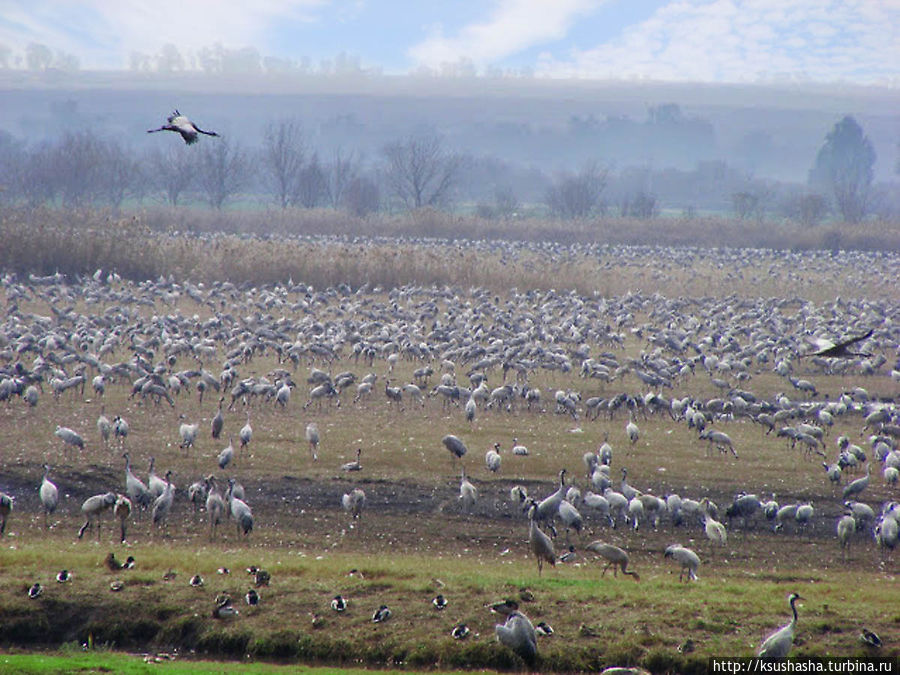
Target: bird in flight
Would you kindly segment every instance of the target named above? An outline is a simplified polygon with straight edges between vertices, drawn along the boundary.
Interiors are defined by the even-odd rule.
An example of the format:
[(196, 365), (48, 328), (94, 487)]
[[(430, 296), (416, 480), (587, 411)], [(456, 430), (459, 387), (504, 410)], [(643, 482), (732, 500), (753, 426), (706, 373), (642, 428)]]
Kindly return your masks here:
[(801, 356), (817, 356), (827, 358), (845, 358), (858, 356), (869, 357), (871, 353), (850, 351), (850, 347), (854, 344), (869, 338), (873, 333), (875, 329), (869, 329), (865, 334), (847, 339), (841, 342), (835, 343), (823, 338), (814, 338), (810, 340), (817, 351)]
[(183, 115), (176, 109), (167, 119), (167, 124), (155, 129), (148, 130), (147, 134), (162, 131), (171, 131), (179, 133), (187, 145), (195, 143), (198, 139), (198, 134), (202, 134), (219, 137), (218, 133), (201, 129)]

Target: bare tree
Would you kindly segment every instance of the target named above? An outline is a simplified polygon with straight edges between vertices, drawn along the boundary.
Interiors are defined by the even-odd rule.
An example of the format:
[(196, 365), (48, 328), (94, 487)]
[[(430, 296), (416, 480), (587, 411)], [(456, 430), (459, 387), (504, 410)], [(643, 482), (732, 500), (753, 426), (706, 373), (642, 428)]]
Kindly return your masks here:
[(64, 204), (68, 206), (80, 206), (95, 200), (99, 192), (107, 168), (104, 163), (106, 156), (106, 149), (99, 137), (88, 131), (82, 131), (74, 133), (67, 132), (55, 148), (54, 155), (54, 172)]
[(250, 183), (252, 166), (249, 156), (238, 144), (232, 145), (226, 140), (205, 145), (200, 155), (196, 174), (197, 182), (207, 201), (213, 208), (221, 209), (225, 202)]
[(824, 217), (828, 210), (827, 200), (822, 195), (803, 191), (790, 191), (783, 199), (780, 205), (780, 210), (783, 215), (804, 225), (809, 226), (817, 225)]
[(342, 205), (352, 214), (359, 217), (364, 217), (379, 210), (381, 197), (378, 186), (372, 179), (366, 176), (358, 176), (349, 183), (343, 197)]
[(638, 190), (636, 194), (631, 195), (624, 198), (621, 211), (623, 216), (645, 219), (653, 218), (659, 215), (659, 207), (656, 196), (644, 190)]
[(154, 147), (149, 154), (146, 162), (150, 170), (150, 181), (154, 187), (162, 192), (166, 201), (173, 206), (177, 206), (181, 196), (191, 188), (194, 183), (198, 160), (192, 149), (182, 144), (176, 145), (169, 145), (165, 151), (158, 147)]
[(262, 161), (271, 187), (280, 206), (286, 208), (297, 201), (299, 186), (300, 174), (304, 167), (307, 152), (305, 139), (300, 124), (295, 120), (283, 120), (270, 124), (265, 128)]
[(103, 145), (103, 164), (104, 168), (100, 175), (101, 180), (97, 190), (116, 210), (120, 207), (126, 196), (140, 181), (140, 166), (122, 146), (115, 140), (110, 140)]
[(561, 176), (548, 190), (546, 200), (551, 212), (557, 216), (570, 219), (587, 217), (594, 211), (600, 201), (600, 197), (606, 185), (608, 173), (606, 169), (601, 169), (595, 161), (584, 166), (579, 172), (574, 174), (568, 173)]
[(58, 192), (58, 181), (55, 172), (55, 148), (48, 142), (44, 142), (26, 152), (19, 171), (18, 189), (28, 205), (32, 207), (54, 201)]
[(316, 153), (314, 153), (310, 160), (300, 171), (297, 178), (297, 189), (296, 202), (306, 208), (315, 208), (323, 203), (327, 195), (327, 180), (325, 171)]
[(387, 162), (384, 174), (388, 189), (409, 209), (438, 205), (445, 199), (457, 176), (460, 163), (457, 155), (449, 153), (444, 149), (440, 138), (434, 135), (407, 139), (390, 143), (383, 149)]
[(345, 155), (339, 147), (334, 154), (334, 158), (327, 167), (325, 187), (329, 204), (334, 208), (340, 207), (343, 203), (345, 194), (349, 186), (356, 177), (358, 170), (358, 161), (354, 152)]
[(0, 129), (0, 202), (13, 202), (17, 200), (19, 186), (21, 183), (21, 172), (26, 159), (24, 144), (7, 132)]

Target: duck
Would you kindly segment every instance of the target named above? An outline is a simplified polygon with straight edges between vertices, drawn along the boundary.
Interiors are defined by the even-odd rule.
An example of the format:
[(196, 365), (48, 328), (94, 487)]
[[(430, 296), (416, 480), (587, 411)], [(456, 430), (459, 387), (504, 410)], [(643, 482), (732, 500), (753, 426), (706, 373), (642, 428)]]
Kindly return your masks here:
[(313, 629), (321, 629), (325, 624), (325, 619), (318, 614), (314, 612), (310, 612), (311, 621)]
[(125, 585), (121, 580), (115, 580), (110, 583), (110, 590), (113, 592), (118, 592), (124, 589)]
[(258, 606), (260, 599), (259, 595), (256, 590), (251, 588), (245, 595), (245, 599), (246, 603), (250, 606)]
[(446, 599), (442, 594), (438, 594), (432, 601), (433, 606), (439, 611), (445, 609), (448, 603)]
[(264, 586), (268, 586), (270, 581), (271, 577), (270, 573), (265, 570), (261, 569), (257, 569), (255, 573), (255, 584), (257, 588)]
[(347, 462), (340, 467), (344, 471), (361, 471), (362, 467), (360, 461), (361, 452), (361, 448), (357, 448), (356, 461)]
[(35, 582), (28, 590), (28, 594), (29, 598), (33, 599), (37, 599), (41, 596), (43, 592), (43, 588), (39, 582)]
[(695, 644), (692, 639), (688, 638), (686, 641), (677, 646), (677, 653), (685, 654), (692, 653), (695, 648)]
[(878, 649), (883, 645), (882, 641), (876, 633), (865, 628), (862, 628), (859, 638), (866, 646)]
[(239, 610), (233, 607), (231, 597), (225, 596), (217, 603), (215, 608), (212, 613), (213, 618), (226, 619), (239, 615)]
[(338, 612), (342, 612), (346, 610), (348, 602), (340, 595), (335, 595), (331, 602), (331, 607), (334, 611)]
[(535, 625), (535, 632), (539, 635), (548, 637), (553, 635), (554, 631), (552, 627), (547, 623), (544, 620)]
[(125, 561), (123, 565), (123, 569), (134, 569), (136, 562), (134, 556), (128, 556)]
[(574, 545), (570, 545), (568, 551), (559, 556), (558, 560), (562, 563), (569, 563), (573, 562), (577, 559), (577, 555), (575, 551)]
[(72, 574), (66, 569), (62, 569), (56, 576), (56, 581), (59, 583), (66, 583), (72, 580)]
[(177, 572), (170, 568), (163, 576), (162, 579), (165, 581), (170, 581), (174, 580), (177, 576)]
[(105, 561), (106, 566), (112, 571), (117, 571), (123, 568), (123, 564), (118, 561), (114, 553), (115, 552), (110, 552), (106, 558)]
[(469, 627), (464, 623), (458, 623), (451, 631), (451, 636), (455, 639), (460, 640), (465, 639), (469, 635), (470, 631)]
[(200, 574), (196, 574), (191, 577), (189, 584), (193, 587), (201, 587), (205, 584), (203, 579)]
[(383, 622), (387, 621), (392, 615), (391, 611), (387, 605), (381, 605), (374, 613), (372, 617), (372, 621), (376, 623)]
[(225, 567), (220, 567), (217, 569), (217, 573), (221, 575), (228, 575), (231, 573), (230, 572), (229, 568)]

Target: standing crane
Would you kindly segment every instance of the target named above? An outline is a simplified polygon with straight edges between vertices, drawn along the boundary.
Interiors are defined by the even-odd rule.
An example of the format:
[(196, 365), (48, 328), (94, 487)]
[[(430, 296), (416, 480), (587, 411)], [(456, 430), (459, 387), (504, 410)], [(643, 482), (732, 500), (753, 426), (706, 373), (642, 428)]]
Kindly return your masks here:
[(120, 523), (120, 542), (124, 544), (126, 537), (126, 523), (131, 514), (132, 508), (132, 503), (125, 495), (117, 495), (117, 499), (113, 509), (114, 514)]
[(158, 527), (165, 523), (171, 510), (174, 499), (174, 487), (171, 482), (171, 477), (172, 471), (168, 470), (165, 475), (165, 487), (163, 493), (154, 501), (152, 512), (152, 524)]
[(791, 621), (787, 624), (768, 636), (761, 645), (757, 655), (763, 658), (785, 658), (789, 653), (792, 647), (794, 638), (794, 633), (798, 617), (797, 611), (795, 605), (796, 601), (802, 599), (795, 591), (788, 598), (790, 607), (793, 615)]
[(44, 471), (42, 481), (39, 490), (40, 499), (44, 509), (45, 517), (45, 527), (49, 527), (48, 517), (57, 509), (59, 499), (57, 486), (49, 480), (48, 476), (50, 469), (49, 465), (45, 464), (43, 466)]
[(320, 440), (319, 430), (316, 423), (313, 422), (308, 424), (305, 431), (305, 437), (310, 446), (311, 456), (315, 462), (317, 459), (317, 451)]
[(202, 134), (217, 137), (220, 135), (216, 132), (203, 130), (176, 109), (172, 114), (167, 117), (167, 123), (158, 128), (149, 130), (146, 133), (153, 133), (161, 131), (171, 131), (179, 133), (187, 145), (194, 144), (198, 139), (198, 134)]
[(253, 430), (250, 421), (250, 413), (248, 410), (246, 424), (240, 429), (239, 434), (240, 444), (239, 455), (242, 453), (245, 447), (249, 446), (252, 439)]
[(556, 565), (556, 555), (552, 541), (549, 536), (542, 531), (537, 525), (535, 518), (537, 510), (537, 504), (534, 499), (529, 500), (531, 505), (528, 512), (529, 520), (529, 545), (537, 560), (540, 577), (544, 560), (552, 566)]

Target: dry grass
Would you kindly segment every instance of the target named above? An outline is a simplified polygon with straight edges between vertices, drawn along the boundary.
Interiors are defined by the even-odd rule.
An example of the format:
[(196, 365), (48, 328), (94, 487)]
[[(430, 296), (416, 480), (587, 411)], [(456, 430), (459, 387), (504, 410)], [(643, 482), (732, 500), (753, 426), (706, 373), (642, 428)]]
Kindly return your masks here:
[[(348, 283), (354, 289), (364, 284), (388, 289), (407, 284), (487, 288), (504, 293), (509, 289), (574, 289), (582, 294), (619, 295), (632, 291), (688, 296), (801, 297), (818, 302), (839, 296), (898, 298), (890, 268), (885, 276), (872, 272), (885, 261), (855, 254), (814, 251), (794, 255), (788, 263), (784, 253), (773, 250), (740, 250), (742, 246), (764, 245), (779, 248), (815, 249), (824, 246), (811, 231), (789, 230), (768, 224), (758, 230), (736, 221), (603, 221), (596, 223), (509, 222), (496, 231), (487, 223), (426, 210), (394, 219), (387, 232), (378, 222), (350, 221), (336, 212), (290, 212), (297, 218), (324, 217), (320, 227), (287, 227), (288, 214), (230, 214), (213, 221), (207, 212), (157, 211), (119, 218), (92, 211), (8, 210), (0, 220), (0, 270), (22, 274), (88, 276), (98, 269), (113, 270), (127, 279), (140, 280), (170, 276), (195, 282), (228, 281), (258, 285), (294, 280), (320, 288)], [(890, 239), (899, 233), (891, 226), (868, 225), (817, 232), (840, 243), (869, 242), (862, 249), (900, 250)], [(450, 238), (426, 241), (369, 238), (418, 233)], [(656, 249), (669, 244), (684, 246), (673, 256)], [(729, 246), (716, 253), (700, 254), (696, 247)], [(510, 241), (552, 241), (572, 244), (514, 244)], [(251, 238), (242, 233), (262, 231), (265, 236)], [(475, 239), (495, 237), (497, 241), (476, 243)], [(307, 232), (328, 236), (297, 237)]]

